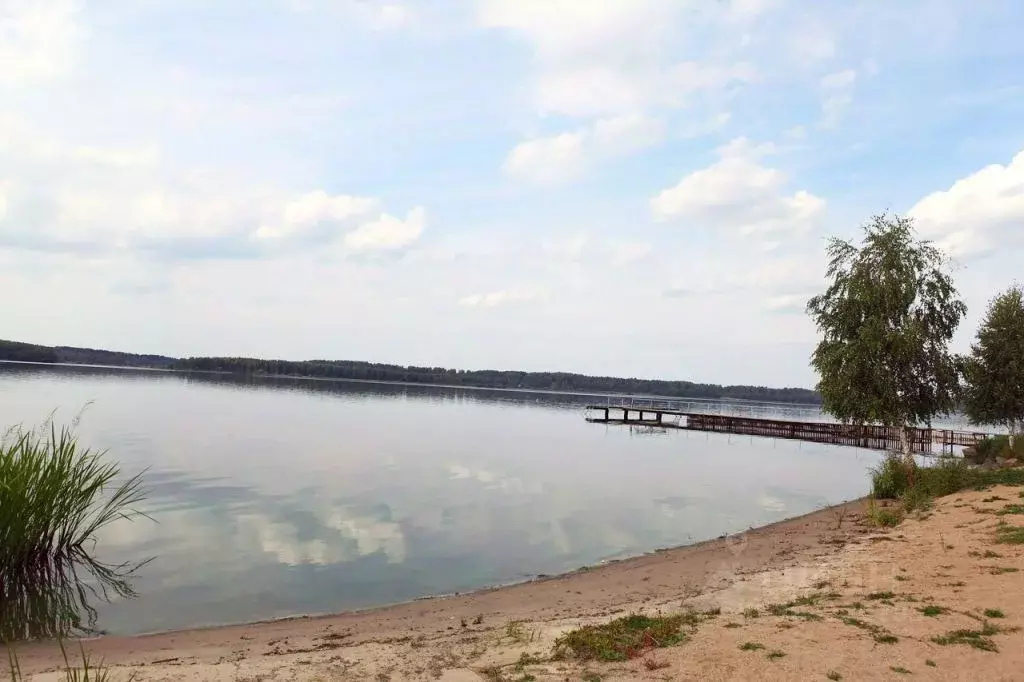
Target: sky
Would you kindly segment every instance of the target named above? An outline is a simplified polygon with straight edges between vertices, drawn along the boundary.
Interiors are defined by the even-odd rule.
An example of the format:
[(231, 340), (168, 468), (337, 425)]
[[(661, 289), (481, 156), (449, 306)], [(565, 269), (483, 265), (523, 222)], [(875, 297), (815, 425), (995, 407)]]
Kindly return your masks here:
[(348, 359), (447, 367), (568, 371), (720, 383), (814, 386), (808, 359), (818, 337), (803, 307), (823, 286), (828, 237), (855, 238), (869, 216), (888, 210), (914, 217), (919, 234), (947, 250), (968, 313), (953, 348), (966, 350), (989, 299), (1024, 274), (1024, 4), (1014, 0), (358, 0), (0, 0), (0, 338), (160, 354)]

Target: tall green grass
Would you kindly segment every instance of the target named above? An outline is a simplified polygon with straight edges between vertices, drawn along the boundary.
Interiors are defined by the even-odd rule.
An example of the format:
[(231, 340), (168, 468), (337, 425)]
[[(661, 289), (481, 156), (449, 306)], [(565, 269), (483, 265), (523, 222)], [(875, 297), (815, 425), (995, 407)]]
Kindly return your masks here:
[(41, 428), (29, 431), (16, 426), (0, 438), (0, 641), (8, 643), (25, 639), (56, 638), (91, 632), (96, 616), (89, 600), (134, 596), (127, 578), (140, 564), (107, 565), (93, 557), (101, 530), (115, 521), (145, 516), (135, 508), (144, 500), (141, 474), (124, 478), (118, 465), (107, 460), (105, 452), (80, 447), (71, 427), (57, 428), (50, 420)]
[(100, 530), (117, 520), (134, 518), (141, 515), (134, 507), (144, 500), (141, 474), (123, 479), (118, 464), (106, 460), (104, 452), (81, 448), (70, 426), (58, 428), (51, 423), (42, 429), (28, 431), (18, 428), (12, 429), (0, 443), (0, 571), (28, 570), (51, 561), (55, 557), (65, 557), (94, 547)]
[(871, 470), (872, 488), (873, 496), (878, 499), (898, 499), (911, 487), (917, 468), (915, 464), (907, 461), (899, 453), (888, 453), (878, 466)]

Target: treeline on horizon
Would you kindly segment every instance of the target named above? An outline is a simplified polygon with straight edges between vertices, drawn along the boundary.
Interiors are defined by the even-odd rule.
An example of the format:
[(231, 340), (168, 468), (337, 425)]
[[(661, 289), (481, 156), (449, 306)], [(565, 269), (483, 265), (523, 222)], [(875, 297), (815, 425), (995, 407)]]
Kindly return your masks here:
[(792, 403), (821, 404), (818, 392), (802, 388), (775, 388), (756, 386), (727, 386), (680, 381), (591, 376), (573, 373), (484, 370), (460, 370), (437, 367), (420, 367), (353, 361), (311, 360), (307, 361), (264, 360), (251, 358), (205, 357), (179, 358), (60, 346), (54, 347), (0, 340), (0, 360), (31, 362), (92, 364), (225, 373), (254, 376), (267, 375), (331, 379), (401, 382), (486, 388), (592, 392), (603, 393), (643, 394), (678, 397), (767, 401)]

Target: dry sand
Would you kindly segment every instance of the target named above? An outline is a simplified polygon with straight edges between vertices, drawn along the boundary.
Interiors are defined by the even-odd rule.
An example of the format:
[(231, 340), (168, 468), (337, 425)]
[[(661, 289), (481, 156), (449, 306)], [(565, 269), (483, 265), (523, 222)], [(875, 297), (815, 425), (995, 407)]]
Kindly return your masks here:
[[(1013, 629), (1024, 624), (1024, 545), (995, 545), (995, 527), (1001, 520), (1024, 526), (1024, 516), (994, 514), (1009, 504), (1024, 503), (1017, 488), (999, 487), (983, 492), (967, 492), (939, 500), (932, 512), (905, 521), (897, 529), (879, 530), (864, 523), (864, 502), (854, 503), (703, 544), (658, 553), (553, 578), (469, 595), (426, 600), (365, 612), (136, 637), (109, 637), (85, 642), (87, 650), (114, 666), (114, 679), (127, 679), (132, 672), (140, 682), (171, 680), (443, 680), (449, 682), (556, 680), (892, 680), (913, 677), (938, 680), (1024, 680), (1024, 634)], [(631, 613), (664, 614), (721, 608), (721, 614), (697, 626), (684, 643), (621, 664), (550, 659), (555, 638), (571, 629)], [(22, 668), (40, 680), (57, 679), (58, 658), (53, 645), (39, 644), (20, 649)], [(964, 643), (940, 645), (931, 639), (955, 630), (981, 630), (986, 620), (1005, 630), (989, 638), (998, 651), (984, 651)], [(767, 606), (810, 596), (786, 615), (770, 615)], [(920, 612), (928, 604), (949, 609), (934, 617)], [(1000, 609), (1005, 618), (986, 618), (985, 609)], [(540, 661), (515, 666), (525, 653)], [(748, 642), (764, 649), (740, 650)]]

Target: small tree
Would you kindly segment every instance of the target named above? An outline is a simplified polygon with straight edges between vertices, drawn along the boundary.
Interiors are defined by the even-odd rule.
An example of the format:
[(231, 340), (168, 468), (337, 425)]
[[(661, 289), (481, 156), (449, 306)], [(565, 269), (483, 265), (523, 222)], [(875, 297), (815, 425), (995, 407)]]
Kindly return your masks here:
[(820, 376), (818, 387), (825, 410), (845, 423), (877, 423), (900, 427), (903, 456), (913, 461), (907, 425), (930, 424), (934, 416), (951, 412), (955, 407), (959, 385), (957, 363), (947, 346), (967, 310), (945, 269), (948, 261), (939, 249), (915, 237), (912, 218), (883, 214), (874, 216), (863, 228), (864, 238), (860, 248), (849, 241), (833, 238), (828, 245), (827, 290), (809, 301), (807, 310), (823, 336), (810, 361)]
[(967, 384), (964, 399), (965, 412), (974, 424), (1004, 424), (1008, 428), (1010, 449), (1014, 448), (1015, 438), (1024, 424), (1024, 292), (1018, 284), (991, 300), (977, 335), (977, 339), (964, 363), (964, 372)]

